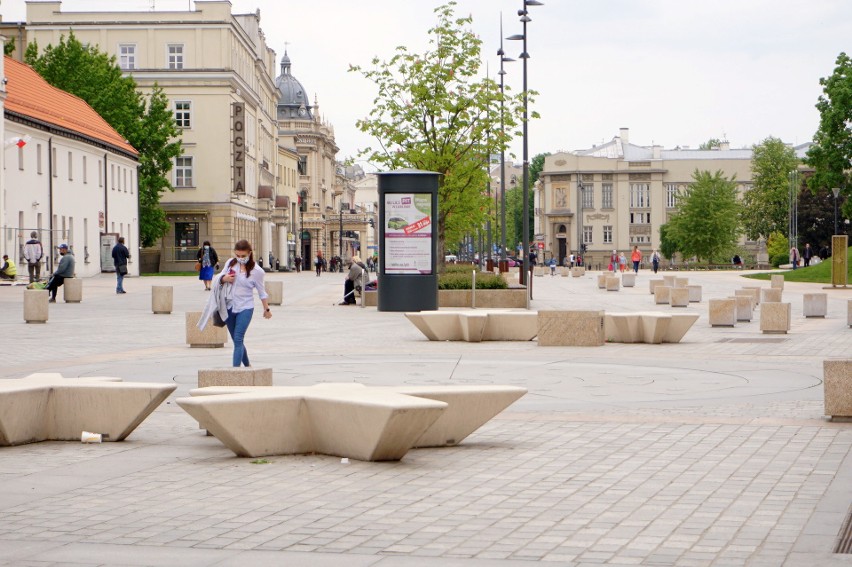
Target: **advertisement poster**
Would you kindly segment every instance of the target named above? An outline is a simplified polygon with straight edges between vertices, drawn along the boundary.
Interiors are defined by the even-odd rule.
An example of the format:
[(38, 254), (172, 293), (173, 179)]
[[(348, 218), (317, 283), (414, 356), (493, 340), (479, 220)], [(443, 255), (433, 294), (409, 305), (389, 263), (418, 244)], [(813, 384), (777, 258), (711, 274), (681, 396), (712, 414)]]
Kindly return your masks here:
[(384, 246), (385, 273), (394, 274), (432, 274), (432, 242), (433, 230), (431, 201), (432, 195), (428, 193), (385, 193), (384, 213), (385, 211)]

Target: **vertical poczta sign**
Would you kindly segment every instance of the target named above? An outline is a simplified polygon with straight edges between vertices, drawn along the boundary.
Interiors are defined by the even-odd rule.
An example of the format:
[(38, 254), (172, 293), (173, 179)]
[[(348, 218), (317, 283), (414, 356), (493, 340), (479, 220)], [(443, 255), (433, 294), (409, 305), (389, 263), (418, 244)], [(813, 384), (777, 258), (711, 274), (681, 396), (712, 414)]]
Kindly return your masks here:
[(245, 193), (245, 141), (244, 137), (245, 115), (245, 107), (244, 103), (236, 102), (232, 103), (233, 111), (232, 115), (233, 175), (233, 193)]

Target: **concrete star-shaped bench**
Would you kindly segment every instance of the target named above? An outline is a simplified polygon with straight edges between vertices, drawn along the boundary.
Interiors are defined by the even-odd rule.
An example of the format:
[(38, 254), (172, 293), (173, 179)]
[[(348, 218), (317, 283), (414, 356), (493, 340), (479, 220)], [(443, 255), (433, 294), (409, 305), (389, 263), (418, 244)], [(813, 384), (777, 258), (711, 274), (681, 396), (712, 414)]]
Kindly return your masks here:
[(427, 386), (369, 387), (355, 383), (330, 383), (304, 387), (210, 387), (191, 390), (191, 398), (178, 398), (177, 403), (238, 456), (247, 457), (311, 453), (320, 453), (369, 461), (400, 460), (410, 448), (455, 445), (526, 393), (526, 388), (506, 386)]
[(80, 440), (83, 431), (101, 433), (107, 441), (120, 441), (126, 438), (150, 413), (176, 389), (176, 385), (148, 383), (122, 382), (120, 378), (101, 377), (65, 378), (59, 373), (39, 373), (20, 379), (0, 379), (0, 446), (17, 445), (49, 440)]

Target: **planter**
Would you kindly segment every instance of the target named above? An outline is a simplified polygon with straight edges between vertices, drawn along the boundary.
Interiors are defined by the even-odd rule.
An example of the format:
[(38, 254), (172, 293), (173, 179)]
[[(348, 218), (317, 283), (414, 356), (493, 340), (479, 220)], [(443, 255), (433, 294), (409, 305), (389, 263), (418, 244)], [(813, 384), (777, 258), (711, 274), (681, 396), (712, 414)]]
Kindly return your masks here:
[[(475, 299), (477, 308), (526, 308), (526, 288), (514, 288), (510, 289), (476, 289)], [(472, 303), (472, 290), (439, 290), (438, 307), (475, 307)]]

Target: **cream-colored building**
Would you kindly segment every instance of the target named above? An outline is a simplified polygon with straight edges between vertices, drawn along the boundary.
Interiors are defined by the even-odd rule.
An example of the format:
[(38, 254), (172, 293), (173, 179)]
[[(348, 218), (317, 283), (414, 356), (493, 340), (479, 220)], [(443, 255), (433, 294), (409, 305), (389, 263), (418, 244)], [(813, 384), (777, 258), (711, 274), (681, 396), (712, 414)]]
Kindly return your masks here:
[[(664, 149), (659, 146), (640, 146), (629, 143), (629, 129), (623, 128), (618, 136), (608, 143), (585, 150), (557, 153), (546, 158), (544, 169), (535, 188), (535, 243), (543, 243), (545, 260), (554, 257), (561, 263), (567, 255), (581, 253), (585, 245), (584, 261), (589, 266), (606, 265), (613, 249), (624, 253), (629, 259), (633, 246), (638, 246), (645, 262), (659, 245), (659, 229), (675, 210), (678, 197), (692, 181), (695, 170), (721, 171), (728, 178), (735, 175), (739, 193), (747, 191), (751, 185), (751, 149), (731, 149), (727, 143), (714, 150)], [(745, 245), (757, 250), (757, 243), (744, 241)]]
[(260, 27), (260, 13), (233, 14), (228, 0), (195, 1), (195, 9), (186, 11), (90, 12), (63, 12), (61, 1), (27, 2), (27, 41), (36, 41), (41, 49), (50, 44), (56, 45), (71, 29), (80, 41), (115, 56), (122, 69), (133, 76), (143, 93), (158, 84), (169, 99), (182, 134), (183, 155), (176, 159), (171, 175), (174, 192), (164, 194), (161, 202), (171, 228), (160, 244), (160, 270), (192, 270), (200, 243), (209, 239), (222, 256), (229, 253), (237, 239), (248, 239), (265, 267), (288, 256), (298, 181), (289, 144), (279, 149), (276, 113), (280, 94), (275, 84), (276, 56)]
[(129, 275), (138, 275), (138, 205), (137, 152), (83, 100), (48, 84), (31, 67), (5, 56), (0, 67), (2, 111), (0, 136), (4, 141), (0, 172), (0, 249), (17, 263), (19, 278), (26, 279), (27, 269), (23, 254), (25, 244), (35, 231), (44, 248), (41, 275), (44, 280), (53, 269), (58, 258), (56, 247), (63, 242), (68, 244), (76, 259), (76, 276), (81, 277), (92, 276), (104, 271), (115, 271), (110, 252), (118, 237), (123, 236), (130, 251)]

